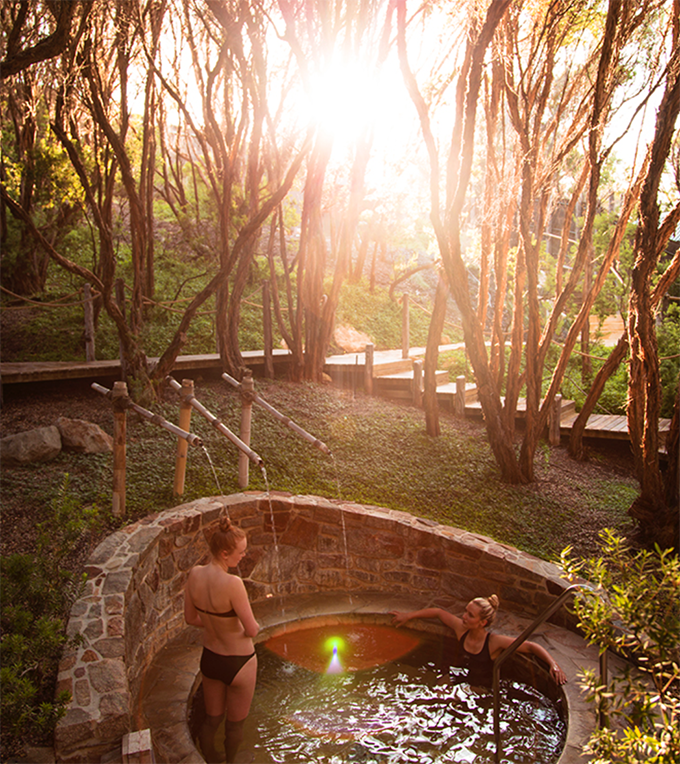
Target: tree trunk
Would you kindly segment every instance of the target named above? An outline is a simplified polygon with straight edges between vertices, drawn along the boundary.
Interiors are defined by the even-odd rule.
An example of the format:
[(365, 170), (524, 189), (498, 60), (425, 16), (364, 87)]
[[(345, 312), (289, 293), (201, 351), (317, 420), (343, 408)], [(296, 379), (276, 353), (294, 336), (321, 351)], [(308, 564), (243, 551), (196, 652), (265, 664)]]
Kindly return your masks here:
[(440, 430), (438, 410), (436, 372), (438, 365), (438, 349), (446, 315), (446, 307), (448, 296), (448, 288), (444, 279), (440, 274), (437, 285), (433, 310), (429, 327), (424, 366), (424, 393), (423, 404), (425, 412), (426, 426), (426, 431), (429, 436), (436, 437), (440, 435)]
[[(680, 42), (676, 37), (668, 70), (665, 91), (658, 110), (649, 169), (640, 197), (639, 225), (636, 233), (631, 290), (629, 299), (628, 332), (630, 347), (628, 425), (635, 465), (640, 485), (640, 494), (629, 510), (632, 517), (638, 521), (642, 537), (649, 542), (668, 543), (669, 528), (677, 527), (677, 509), (668, 506), (659, 464), (659, 439), (660, 383), (655, 321), (651, 291), (660, 249), (658, 196), (661, 176), (669, 154), (680, 107)], [(680, 7), (676, 4), (673, 9), (676, 25), (680, 14)]]

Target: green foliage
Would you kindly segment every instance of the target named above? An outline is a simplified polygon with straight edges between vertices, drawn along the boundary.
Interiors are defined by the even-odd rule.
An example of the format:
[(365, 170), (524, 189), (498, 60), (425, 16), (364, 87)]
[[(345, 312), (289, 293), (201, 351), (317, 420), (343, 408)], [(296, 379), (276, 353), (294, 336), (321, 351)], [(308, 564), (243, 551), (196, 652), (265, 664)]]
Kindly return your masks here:
[(660, 376), (662, 391), (662, 397), (660, 417), (672, 418), (680, 375), (680, 307), (676, 304), (671, 304), (657, 333), (658, 349), (660, 361)]
[[(335, 323), (348, 325), (370, 336), (377, 350), (401, 347), (402, 321), (402, 308), (399, 302), (390, 300), (388, 290), (378, 287), (372, 295), (366, 284), (363, 280), (360, 284), (343, 284)], [(426, 346), (429, 323), (429, 316), (416, 306), (411, 306), (409, 315), (410, 341), (411, 346)]]
[[(618, 258), (613, 269), (609, 271), (601, 291), (595, 301), (592, 312), (602, 321), (609, 315), (621, 314), (625, 316), (627, 309), (633, 259), (633, 242), (637, 225), (630, 223), (627, 227), (620, 249)], [(593, 239), (595, 254), (598, 263), (604, 257), (617, 222), (617, 215), (611, 213), (596, 215)]]
[(456, 377), (463, 375), (466, 376), (467, 381), (472, 381), (472, 370), (467, 357), (465, 348), (458, 350), (449, 350), (440, 354), (439, 359), (439, 368), (448, 370), (450, 382), (455, 382)]
[[(628, 391), (628, 365), (624, 360), (607, 381), (596, 406), (596, 412), (611, 414), (625, 415), (626, 411)], [(566, 373), (562, 383), (561, 390), (564, 397), (575, 402), (577, 412), (581, 410), (589, 389), (589, 382), (583, 382), (581, 369), (582, 359), (580, 355), (574, 353), (568, 361)], [(611, 352), (611, 348), (600, 345), (592, 345), (590, 350), (593, 378)]]
[(99, 521), (97, 508), (83, 508), (69, 490), (69, 476), (65, 474), (61, 488), (51, 503), (51, 515), (39, 525), (35, 554), (14, 554), (1, 558), (0, 569), (2, 574), (0, 651), (2, 655), (2, 668), (0, 672), (3, 758), (8, 754), (19, 752), (23, 743), (47, 741), (70, 699), (68, 691), (53, 697), (54, 678), (63, 648), (68, 639), (65, 633), (65, 618), (72, 603), (80, 595), (85, 579), (69, 572), (66, 562), (86, 533), (97, 528)]
[(611, 724), (591, 735), (586, 751), (596, 764), (646, 762), (672, 764), (680, 760), (680, 649), (677, 642), (680, 629), (680, 560), (671, 550), (633, 551), (616, 532), (606, 529), (601, 534), (601, 556), (587, 560), (573, 561), (569, 547), (562, 554), (562, 565), (570, 580), (582, 575), (598, 589), (580, 594), (575, 600), (575, 611), (589, 643), (614, 652), (627, 659), (623, 669), (616, 671), (605, 687), (593, 671), (584, 671), (581, 678), (589, 700), (606, 709)]

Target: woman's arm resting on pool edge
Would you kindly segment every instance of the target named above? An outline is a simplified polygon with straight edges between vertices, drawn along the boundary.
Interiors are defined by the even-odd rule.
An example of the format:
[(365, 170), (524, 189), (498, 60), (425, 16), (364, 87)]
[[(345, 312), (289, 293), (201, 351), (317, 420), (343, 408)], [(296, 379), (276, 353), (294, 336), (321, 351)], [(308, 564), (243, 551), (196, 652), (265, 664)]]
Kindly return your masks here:
[[(517, 652), (534, 655), (545, 663), (549, 667), (550, 675), (558, 685), (566, 684), (567, 679), (566, 675), (548, 651), (538, 644), (530, 641), (526, 641), (517, 648)], [(514, 638), (502, 635), (493, 634), (494, 641), (492, 655), (494, 659), (507, 647), (514, 641)]]
[(393, 621), (393, 625), (400, 626), (409, 620), (420, 618), (424, 619), (437, 618), (454, 631), (459, 636), (459, 632), (462, 628), (462, 620), (458, 617), (441, 608), (426, 608), (421, 610), (408, 612), (396, 611), (389, 613), (394, 616)]

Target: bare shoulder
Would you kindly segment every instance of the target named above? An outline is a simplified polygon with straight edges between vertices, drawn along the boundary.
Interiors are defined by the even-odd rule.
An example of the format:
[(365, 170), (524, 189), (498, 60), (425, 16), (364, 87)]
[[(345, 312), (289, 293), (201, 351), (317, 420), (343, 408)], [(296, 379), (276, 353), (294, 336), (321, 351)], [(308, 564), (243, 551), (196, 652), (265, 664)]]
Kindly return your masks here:
[(492, 632), (489, 633), (489, 651), (492, 657), (494, 658), (514, 641), (513, 637)]

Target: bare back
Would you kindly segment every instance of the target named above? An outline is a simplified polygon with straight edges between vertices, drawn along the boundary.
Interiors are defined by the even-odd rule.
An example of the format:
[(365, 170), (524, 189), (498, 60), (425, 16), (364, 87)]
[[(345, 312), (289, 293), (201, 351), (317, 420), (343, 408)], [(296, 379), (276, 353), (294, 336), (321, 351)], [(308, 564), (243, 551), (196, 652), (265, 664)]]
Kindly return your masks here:
[(243, 582), (238, 576), (232, 575), (217, 565), (208, 564), (204, 566), (197, 566), (190, 572), (185, 591), (185, 614), (188, 622), (198, 623), (198, 618), (204, 628), (203, 641), (204, 646), (216, 653), (224, 655), (248, 655), (254, 651), (252, 637), (258, 630)]

